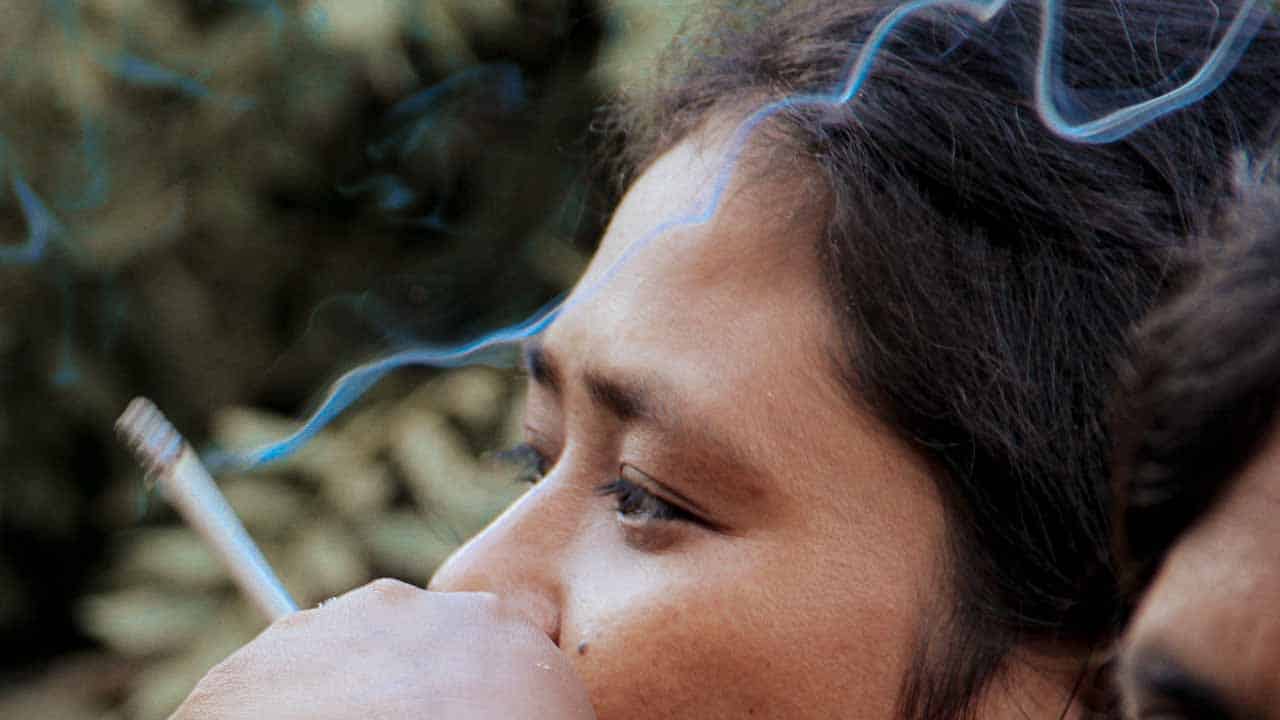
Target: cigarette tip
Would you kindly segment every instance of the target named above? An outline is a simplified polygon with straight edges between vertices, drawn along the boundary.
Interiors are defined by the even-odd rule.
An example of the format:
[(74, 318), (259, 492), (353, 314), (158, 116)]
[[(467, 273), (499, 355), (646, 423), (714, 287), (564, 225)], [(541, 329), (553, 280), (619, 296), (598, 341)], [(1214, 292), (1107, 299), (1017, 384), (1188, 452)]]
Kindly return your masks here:
[(144, 397), (137, 397), (131, 402), (115, 424), (115, 429), (149, 472), (160, 472), (171, 466), (179, 456), (185, 441), (169, 421), (151, 401)]

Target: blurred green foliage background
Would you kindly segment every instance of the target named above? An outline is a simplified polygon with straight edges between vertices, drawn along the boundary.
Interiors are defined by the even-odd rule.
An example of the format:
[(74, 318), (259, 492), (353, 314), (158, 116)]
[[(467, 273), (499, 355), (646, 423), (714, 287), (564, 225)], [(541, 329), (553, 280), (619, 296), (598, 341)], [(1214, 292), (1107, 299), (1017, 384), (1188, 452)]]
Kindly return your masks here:
[[(611, 96), (645, 83), (658, 51), (688, 12), (687, 3), (647, 0), (29, 0), (0, 8), (0, 648), (0, 718), (161, 718), (169, 713), (204, 671), (263, 627), (200, 543), (148, 489), (141, 472), (112, 435), (112, 424), (132, 395), (149, 395), (192, 442), (242, 449), (285, 435), (337, 375), (364, 359), (420, 342), (447, 343), (519, 320), (564, 291), (576, 278), (604, 218), (591, 182), (594, 113)], [(227, 495), (301, 604), (312, 604), (383, 574), (424, 584), (438, 562), (521, 491), (515, 475), (491, 454), (518, 436), (519, 381), (509, 370), (399, 371), (295, 458), (251, 473), (219, 478)]]

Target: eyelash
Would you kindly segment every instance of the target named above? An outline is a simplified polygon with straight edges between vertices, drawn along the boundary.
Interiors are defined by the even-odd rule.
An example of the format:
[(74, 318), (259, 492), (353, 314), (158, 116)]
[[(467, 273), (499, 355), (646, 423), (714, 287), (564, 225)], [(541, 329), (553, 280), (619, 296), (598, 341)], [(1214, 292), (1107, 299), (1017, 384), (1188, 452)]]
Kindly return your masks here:
[[(620, 516), (645, 521), (669, 522), (674, 521), (702, 524), (696, 516), (660, 498), (641, 486), (619, 475), (615, 478), (597, 487), (594, 491), (601, 496), (613, 496), (616, 500), (616, 509)], [(516, 482), (535, 484), (549, 472), (553, 463), (529, 443), (522, 443), (499, 454), (499, 459), (519, 465), (523, 469)]]
[(511, 464), (517, 467), (520, 471), (514, 480), (515, 483), (533, 485), (541, 480), (551, 468), (551, 464), (545, 456), (530, 444), (531, 443), (522, 443), (496, 454), (496, 459), (501, 462)]
[(622, 477), (619, 477), (596, 488), (597, 495), (616, 497), (617, 511), (621, 516), (649, 521), (667, 522), (672, 521), (700, 523), (698, 519), (686, 511), (658, 497), (644, 488)]

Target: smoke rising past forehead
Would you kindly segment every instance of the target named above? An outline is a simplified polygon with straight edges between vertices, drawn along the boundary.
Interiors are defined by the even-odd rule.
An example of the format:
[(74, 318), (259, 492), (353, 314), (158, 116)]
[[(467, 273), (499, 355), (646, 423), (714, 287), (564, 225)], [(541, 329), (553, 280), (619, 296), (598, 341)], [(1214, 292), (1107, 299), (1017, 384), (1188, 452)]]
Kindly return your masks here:
[[(443, 79), (389, 104), (354, 168), (329, 179), (332, 196), (369, 212), (390, 227), (467, 239), (468, 228), (458, 226), (448, 183), (421, 182), (424, 176), (450, 174), (475, 159), (456, 156), (454, 138), (468, 133), (482, 146), (485, 123), (501, 123), (531, 103), (531, 81), (516, 63), (494, 62), (466, 65), (443, 74)], [(93, 214), (109, 207), (124, 185), (116, 176), (124, 170), (108, 161), (108, 129), (97, 115), (91, 92), (78, 109), (80, 165), (64, 188), (34, 173), (21, 145), (0, 143), (0, 175), (4, 205), (21, 221), (19, 241), (0, 245), (0, 265), (46, 271), (61, 306), (56, 316), (66, 329), (53, 379), (68, 384), (76, 378), (70, 330), (77, 324), (75, 267), (94, 255)], [(1199, 68), (1175, 68), (1185, 79), (1158, 92), (1115, 88), (1126, 101), (1097, 111), (1097, 103), (1082, 103), (1064, 80), (1059, 56), (1064, 34), (1062, 0), (1041, 0), (1040, 53), (1030, 102), (1047, 128), (1069, 141), (1085, 143), (1109, 143), (1203, 98), (1225, 79), (1246, 49), (1269, 9), (1266, 0), (1245, 0)], [(105, 33), (95, 29), (94, 14), (73, 0), (48, 0), (41, 11), (61, 29), (62, 40), (79, 51), (85, 62), (67, 72), (106, 75), (128, 90), (170, 96), (175, 107), (198, 105), (217, 107), (219, 120), (229, 125), (272, 112), (272, 99), (243, 92), (233, 77), (234, 58), (204, 57), (165, 60), (149, 49), (146, 18), (131, 18)], [(652, 230), (629, 247), (612, 267), (574, 295), (570, 302), (588, 302), (656, 238), (675, 229), (706, 222), (715, 216), (743, 149), (763, 122), (792, 108), (855, 103), (862, 86), (874, 75), (879, 52), (903, 24), (939, 12), (960, 12), (986, 24), (1002, 16), (1009, 0), (912, 0), (893, 9), (867, 37), (849, 37), (850, 56), (841, 83), (760, 106), (737, 127), (728, 157), (707, 197), (656, 222)], [(450, 367), (469, 363), (504, 362), (509, 348), (549, 327), (562, 308), (552, 304), (524, 320), (457, 344), (411, 345), (416, 333), (400, 330), (394, 334), (401, 351), (357, 367), (341, 376), (296, 434), (265, 447), (215, 460), (220, 465), (252, 466), (291, 455), (388, 373), (405, 366)], [(343, 18), (328, 16), (325, 2), (296, 6), (271, 0), (235, 0), (226, 4), (206, 3), (209, 12), (244, 12), (243, 32), (265, 34), (268, 51), (289, 77), (291, 93), (323, 92), (321, 76), (343, 77), (342, 67), (301, 65), (291, 38), (315, 38), (334, 31)], [(191, 210), (177, 197), (145, 230), (182, 225)], [(426, 37), (440, 31), (428, 11), (413, 10), (418, 33)], [(2, 60), (12, 68), (34, 60), (11, 53)], [(201, 163), (218, 163), (226, 149), (213, 147)], [(146, 133), (136, 134), (132, 151), (146, 153)], [(448, 314), (448, 307), (425, 307), (423, 315)], [(246, 256), (246, 273), (256, 259)]]
[[(1140, 98), (1096, 114), (1087, 114), (1063, 80), (1060, 56), (1063, 37), (1061, 0), (1042, 0), (1038, 58), (1032, 102), (1043, 124), (1059, 137), (1077, 143), (1106, 143), (1118, 141), (1141, 128), (1206, 97), (1226, 79), (1249, 46), (1270, 9), (1267, 0), (1245, 0), (1201, 66), (1185, 80), (1164, 91), (1139, 93)], [(627, 262), (656, 238), (678, 228), (701, 224), (714, 218), (748, 141), (764, 122), (784, 111), (809, 106), (832, 106), (855, 102), (861, 88), (874, 73), (879, 53), (898, 27), (917, 16), (944, 9), (964, 13), (985, 24), (1005, 10), (1009, 0), (912, 0), (891, 11), (866, 38), (850, 38), (851, 55), (841, 84), (827, 90), (792, 96), (759, 107), (737, 127), (725, 162), (706, 201), (658, 222), (651, 231), (633, 243), (606, 272), (573, 294), (568, 303), (589, 302), (618, 272), (625, 272)], [(449, 366), (475, 361), (504, 346), (526, 340), (548, 327), (564, 306), (553, 306), (520, 323), (456, 346), (400, 353), (360, 367), (342, 376), (296, 434), (279, 442), (240, 456), (237, 463), (251, 466), (293, 453), (382, 376), (399, 367), (418, 364)], [(1116, 88), (1116, 96), (1135, 94), (1131, 88)], [(435, 99), (428, 93), (420, 100), (405, 101), (429, 104)]]

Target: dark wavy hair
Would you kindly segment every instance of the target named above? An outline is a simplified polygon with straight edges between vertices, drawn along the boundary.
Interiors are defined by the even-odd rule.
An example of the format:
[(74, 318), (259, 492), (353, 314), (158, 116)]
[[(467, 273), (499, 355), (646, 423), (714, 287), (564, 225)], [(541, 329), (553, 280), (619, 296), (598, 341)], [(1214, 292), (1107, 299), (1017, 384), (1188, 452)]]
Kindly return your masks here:
[(1280, 173), (1275, 161), (1244, 164), (1236, 207), (1226, 216), (1221, 233), (1226, 241), (1187, 269), (1182, 289), (1153, 313), (1136, 334), (1135, 349), (1115, 411), (1114, 475), (1116, 498), (1116, 542), (1128, 612), (1132, 610), (1177, 538), (1208, 510), (1274, 431), (1280, 403), (1280, 267)]
[[(1229, 80), (1208, 98), (1109, 145), (1077, 145), (1050, 134), (1031, 107), (1038, 42), (1038, 3), (1015, 0), (987, 25), (941, 8), (915, 15), (885, 44), (863, 89), (851, 103), (837, 107), (795, 107), (769, 122), (754, 149), (781, 148), (813, 160), (831, 197), (831, 213), (818, 248), (830, 297), (842, 325), (843, 345), (832, 364), (857, 403), (867, 406), (933, 465), (948, 521), (950, 590), (920, 630), (915, 661), (900, 693), (902, 716), (933, 720), (974, 716), (976, 702), (1018, 648), (1085, 660), (1115, 629), (1118, 595), (1111, 543), (1108, 437), (1104, 412), (1128, 334), (1161, 291), (1175, 250), (1200, 231), (1221, 197), (1231, 153), (1267, 135), (1280, 89), (1280, 33), (1272, 16)], [(673, 46), (653, 88), (632, 93), (605, 124), (616, 152), (615, 189), (623, 189), (651, 160), (713, 118), (739, 118), (755, 106), (800, 92), (826, 91), (836, 85), (859, 44), (894, 5), (879, 1), (833, 0), (806, 2), (722, 2), (692, 23)], [(1187, 0), (1099, 0), (1064, 4), (1063, 76), (1079, 106), (1096, 108), (1132, 99), (1132, 88), (1166, 88), (1198, 67), (1233, 11)]]

